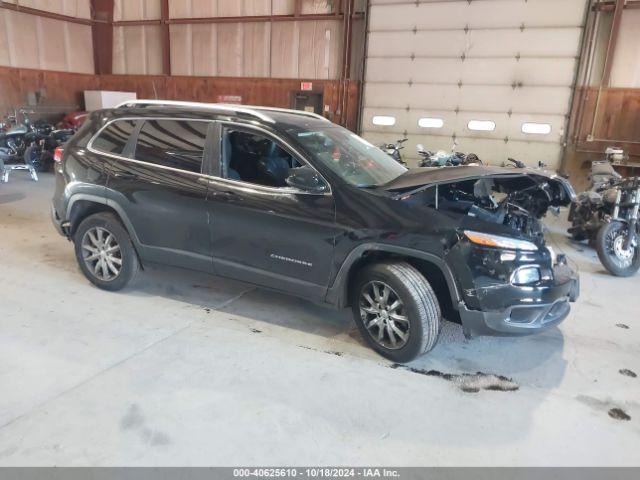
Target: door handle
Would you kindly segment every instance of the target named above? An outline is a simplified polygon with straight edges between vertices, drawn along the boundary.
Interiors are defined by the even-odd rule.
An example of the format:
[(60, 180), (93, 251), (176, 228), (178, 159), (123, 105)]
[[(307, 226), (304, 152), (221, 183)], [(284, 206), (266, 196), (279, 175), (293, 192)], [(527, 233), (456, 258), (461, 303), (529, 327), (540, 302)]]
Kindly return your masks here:
[(121, 179), (125, 179), (130, 180), (135, 179), (138, 177), (135, 174), (127, 172), (116, 172), (115, 174), (114, 172), (114, 177)]

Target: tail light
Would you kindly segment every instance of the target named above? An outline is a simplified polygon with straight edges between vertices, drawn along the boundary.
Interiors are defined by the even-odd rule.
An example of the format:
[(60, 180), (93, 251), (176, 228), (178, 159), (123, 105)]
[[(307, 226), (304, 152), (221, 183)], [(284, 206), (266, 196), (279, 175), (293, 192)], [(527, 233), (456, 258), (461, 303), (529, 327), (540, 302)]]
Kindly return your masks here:
[(56, 147), (54, 153), (54, 162), (59, 164), (62, 162), (63, 154), (64, 150), (63, 147)]

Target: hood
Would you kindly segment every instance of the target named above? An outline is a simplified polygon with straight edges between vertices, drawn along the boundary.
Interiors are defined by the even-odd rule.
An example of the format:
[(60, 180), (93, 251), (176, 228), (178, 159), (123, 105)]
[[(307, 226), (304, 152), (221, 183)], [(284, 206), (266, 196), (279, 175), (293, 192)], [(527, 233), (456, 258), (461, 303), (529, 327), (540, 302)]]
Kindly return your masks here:
[(498, 182), (506, 184), (513, 182), (514, 186), (519, 184), (518, 179), (529, 179), (542, 186), (547, 184), (553, 187), (559, 194), (552, 204), (556, 206), (566, 205), (576, 198), (575, 192), (569, 181), (553, 172), (541, 170), (486, 166), (454, 166), (450, 167), (438, 167), (430, 168), (426, 167), (411, 169), (392, 181), (380, 187), (388, 191), (412, 191), (439, 184), (485, 178), (490, 178)]

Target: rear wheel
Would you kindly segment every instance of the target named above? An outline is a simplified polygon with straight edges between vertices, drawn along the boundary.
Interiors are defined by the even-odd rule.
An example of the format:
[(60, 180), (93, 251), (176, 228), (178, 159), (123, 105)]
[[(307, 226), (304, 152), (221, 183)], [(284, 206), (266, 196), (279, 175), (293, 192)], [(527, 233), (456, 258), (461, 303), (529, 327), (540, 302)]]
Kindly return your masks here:
[(628, 227), (625, 223), (615, 221), (607, 223), (601, 227), (596, 238), (596, 246), (599, 259), (605, 268), (612, 274), (616, 276), (627, 277), (636, 273), (640, 268), (640, 250), (637, 245), (629, 245), (627, 249), (625, 246), (629, 232)]
[(45, 163), (42, 152), (41, 148), (35, 145), (32, 145), (25, 150), (24, 157), (24, 162), (25, 164), (33, 167), (37, 172), (41, 172), (45, 170)]
[(95, 285), (102, 289), (114, 291), (124, 288), (137, 274), (139, 267), (138, 258), (128, 233), (116, 217), (110, 213), (105, 212), (92, 215), (81, 222), (74, 236), (75, 252), (78, 263), (85, 276)]
[(413, 267), (405, 262), (373, 264), (364, 268), (358, 275), (351, 292), (351, 304), (355, 321), (362, 336), (372, 348), (386, 358), (398, 362), (408, 362), (432, 349), (436, 344), (440, 329), (441, 312), (435, 293), (426, 279)]

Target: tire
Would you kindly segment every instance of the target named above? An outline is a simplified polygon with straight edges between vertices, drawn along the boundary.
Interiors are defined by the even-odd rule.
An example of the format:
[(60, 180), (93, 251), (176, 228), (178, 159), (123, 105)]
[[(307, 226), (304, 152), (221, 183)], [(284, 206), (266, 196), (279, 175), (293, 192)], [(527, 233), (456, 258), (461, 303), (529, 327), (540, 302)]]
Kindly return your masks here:
[[(361, 334), (369, 346), (381, 355), (395, 362), (402, 363), (408, 362), (432, 349), (436, 344), (440, 332), (441, 312), (437, 298), (429, 283), (420, 272), (406, 262), (386, 262), (366, 266), (357, 276), (350, 293), (352, 310), (355, 322)], [(381, 300), (384, 294), (383, 286), (389, 287), (387, 302), (376, 302), (376, 287)], [(384, 324), (381, 341), (379, 340), (380, 330), (378, 323)], [(396, 299), (402, 303), (396, 310), (392, 308)], [(404, 335), (404, 339), (395, 333), (398, 329)], [(395, 339), (395, 346), (390, 334), (393, 330)], [(365, 292), (373, 302), (368, 301)]]
[(571, 238), (576, 242), (580, 242), (588, 239), (588, 235), (583, 231), (575, 231), (570, 233)]
[[(139, 269), (139, 261), (130, 237), (126, 230), (114, 214), (103, 212), (89, 216), (80, 223), (74, 235), (75, 255), (81, 270), (88, 280), (101, 289), (112, 291), (117, 291), (122, 289), (134, 279)], [(97, 260), (91, 260), (100, 250), (104, 251), (104, 261), (100, 257), (100, 252)], [(119, 271), (116, 275), (112, 267)], [(111, 241), (107, 235), (112, 235)], [(119, 249), (113, 249), (115, 244)], [(102, 239), (97, 243), (93, 241)]]
[[(628, 277), (636, 273), (640, 268), (640, 249), (637, 245), (634, 247), (629, 247), (628, 254), (620, 247), (620, 243), (626, 238), (628, 227), (625, 223), (615, 221), (607, 223), (600, 228), (595, 240), (598, 257), (605, 268), (613, 275), (621, 277)], [(626, 257), (621, 258), (616, 252)]]
[(46, 166), (44, 160), (42, 156), (42, 150), (34, 145), (32, 145), (24, 151), (24, 161), (25, 165), (30, 165), (34, 168), (36, 172), (45, 172)]

